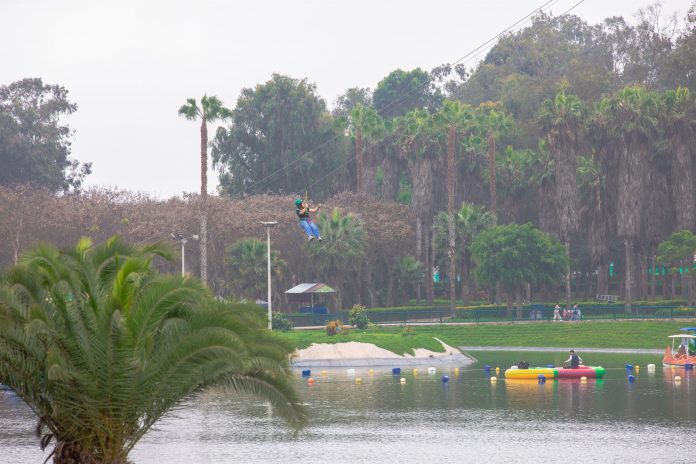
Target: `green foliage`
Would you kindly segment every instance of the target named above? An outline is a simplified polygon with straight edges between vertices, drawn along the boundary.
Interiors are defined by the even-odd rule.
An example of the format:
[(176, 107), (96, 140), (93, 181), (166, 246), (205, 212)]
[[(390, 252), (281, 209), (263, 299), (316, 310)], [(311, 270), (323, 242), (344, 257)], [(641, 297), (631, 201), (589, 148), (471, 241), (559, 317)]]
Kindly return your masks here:
[(365, 307), (359, 304), (354, 304), (349, 313), (349, 323), (358, 329), (363, 330), (367, 329), (370, 322), (369, 319), (368, 314)]
[(415, 109), (426, 109), (433, 111), (438, 110), (443, 98), (440, 91), (434, 86), (430, 75), (419, 67), (411, 71), (395, 70), (379, 82), (373, 94), (373, 104), (378, 113), (385, 119), (401, 116)]
[(414, 327), (412, 326), (407, 326), (407, 325), (402, 328), (401, 335), (405, 337), (408, 336), (412, 336), (416, 335), (416, 331)]
[(68, 91), (61, 86), (44, 84), (40, 78), (22, 80), (0, 87), (0, 174), (0, 185), (30, 184), (36, 188), (44, 188), (54, 192), (58, 191), (79, 190), (85, 177), (91, 173), (91, 163), (82, 164), (70, 158), (72, 131), (69, 126), (61, 124), (65, 118), (77, 110), (77, 105), (68, 100)]
[(683, 230), (674, 233), (666, 240), (660, 243), (658, 249), (659, 256), (657, 257), (658, 262), (679, 265), (685, 263), (689, 264), (693, 262), (693, 257), (696, 250), (696, 236), (690, 230)]
[(274, 311), (272, 314), (272, 330), (287, 331), (293, 328), (293, 322), (289, 319), (285, 313)]
[(38, 416), (42, 445), (55, 440), (56, 462), (67, 462), (68, 455), (77, 462), (127, 462), (128, 454), (147, 431), (165, 414), (189, 395), (209, 385), (217, 384), (232, 391), (256, 394), (270, 401), (295, 430), (305, 422), (305, 412), (293, 387), (287, 359), (292, 348), (264, 328), (266, 321), (258, 308), (217, 301), (197, 279), (158, 274), (152, 267), (153, 259), (171, 259), (172, 251), (160, 243), (139, 248), (128, 246), (116, 237), (97, 245), (84, 238), (71, 250), (61, 251), (49, 245), (40, 245), (25, 254), (20, 264), (8, 270), (0, 285), (0, 381), (14, 390)]
[(318, 227), (324, 240), (320, 242), (308, 244), (310, 252), (314, 260), (314, 264), (319, 268), (324, 275), (339, 275), (347, 270), (354, 269), (359, 263), (358, 258), (364, 254), (365, 234), (362, 222), (355, 216), (351, 214), (345, 214), (335, 207), (330, 213), (320, 213), (317, 222)]
[(494, 287), (498, 281), (506, 290), (511, 291), (519, 289), (527, 283), (534, 285), (546, 283), (558, 283), (565, 271), (567, 260), (564, 247), (548, 235), (543, 233), (529, 224), (522, 225), (512, 224), (493, 227), (480, 233), (474, 240), (472, 246), (473, 257), (477, 264), (476, 275), (478, 281)]
[[(261, 298), (267, 289), (267, 242), (256, 239), (243, 239), (236, 242), (228, 248), (225, 257), (226, 272), (228, 280), (227, 285), (235, 297), (251, 299)], [(285, 261), (280, 258), (277, 250), (271, 249), (271, 268), (272, 278), (280, 278), (286, 265)]]

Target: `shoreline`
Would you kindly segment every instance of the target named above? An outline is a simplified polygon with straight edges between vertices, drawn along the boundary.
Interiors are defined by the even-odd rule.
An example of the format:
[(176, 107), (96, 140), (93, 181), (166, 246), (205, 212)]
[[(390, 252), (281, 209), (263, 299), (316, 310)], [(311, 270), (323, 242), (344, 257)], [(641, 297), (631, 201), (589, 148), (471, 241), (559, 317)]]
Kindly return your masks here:
[(565, 353), (571, 349), (579, 352), (602, 353), (627, 354), (653, 354), (660, 355), (664, 354), (664, 349), (627, 348), (588, 348), (568, 346), (566, 347), (540, 347), (518, 346), (460, 346), (457, 348), (463, 352), (474, 351), (479, 351), (526, 352), (560, 352)]

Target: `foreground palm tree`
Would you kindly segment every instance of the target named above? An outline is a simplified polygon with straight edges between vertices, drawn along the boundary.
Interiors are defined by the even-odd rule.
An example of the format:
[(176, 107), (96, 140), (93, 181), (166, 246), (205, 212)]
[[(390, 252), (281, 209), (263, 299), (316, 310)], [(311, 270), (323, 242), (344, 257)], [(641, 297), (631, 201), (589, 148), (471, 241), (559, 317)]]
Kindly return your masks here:
[(232, 112), (223, 106), (221, 101), (217, 97), (213, 96), (209, 97), (207, 95), (202, 97), (200, 107), (194, 98), (190, 98), (186, 100), (186, 104), (180, 107), (178, 114), (189, 120), (201, 120), (200, 137), (200, 148), (201, 188), (200, 192), (202, 204), (201, 210), (200, 251), (201, 270), (200, 277), (204, 284), (207, 283), (207, 150), (208, 142), (207, 123), (225, 119), (231, 117)]
[(305, 413), (292, 384), (286, 356), (292, 349), (264, 329), (266, 319), (253, 307), (227, 304), (216, 300), (199, 280), (159, 274), (152, 269), (152, 259), (158, 256), (170, 259), (170, 250), (159, 245), (133, 249), (115, 237), (95, 247), (84, 238), (71, 251), (61, 251), (49, 245), (39, 246), (26, 254), (20, 264), (10, 269), (0, 283), (0, 381), (14, 390), (38, 416), (42, 448), (54, 441), (53, 458), (55, 463), (126, 463), (129, 453), (146, 432), (170, 409), (189, 395), (211, 384), (218, 384), (237, 392), (250, 392), (268, 399), (296, 431), (304, 423)]

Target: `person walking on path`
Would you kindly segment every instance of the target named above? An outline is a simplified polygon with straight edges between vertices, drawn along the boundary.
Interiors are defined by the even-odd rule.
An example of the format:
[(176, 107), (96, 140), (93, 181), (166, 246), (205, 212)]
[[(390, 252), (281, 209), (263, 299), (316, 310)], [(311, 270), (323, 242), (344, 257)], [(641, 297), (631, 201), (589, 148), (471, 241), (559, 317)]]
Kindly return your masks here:
[(553, 320), (556, 321), (562, 321), (560, 313), (561, 308), (559, 304), (557, 303), (554, 308), (553, 313)]

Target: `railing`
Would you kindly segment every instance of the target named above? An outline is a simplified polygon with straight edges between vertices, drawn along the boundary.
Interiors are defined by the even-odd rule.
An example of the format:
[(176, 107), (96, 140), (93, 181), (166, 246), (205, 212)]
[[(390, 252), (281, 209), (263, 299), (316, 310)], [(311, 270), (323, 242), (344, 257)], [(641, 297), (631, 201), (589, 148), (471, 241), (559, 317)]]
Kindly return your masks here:
[[(406, 310), (393, 310), (367, 311), (369, 319), (374, 324), (400, 324), (419, 323), (423, 324), (462, 323), (509, 322), (554, 322), (554, 308), (535, 306), (509, 311), (503, 308), (458, 309), (453, 312), (448, 307), (434, 307), (430, 309)], [(623, 307), (591, 306), (580, 308), (580, 315), (570, 314), (563, 315), (563, 310), (559, 311), (560, 321), (577, 322), (589, 320), (655, 319), (673, 320), (678, 319), (696, 319), (696, 308), (679, 306), (657, 306), (633, 306), (631, 313), (626, 313)], [(326, 315), (312, 314), (287, 314), (288, 318), (292, 321), (295, 327), (310, 326), (324, 326), (330, 320), (340, 320), (347, 324), (350, 316), (347, 310)]]

